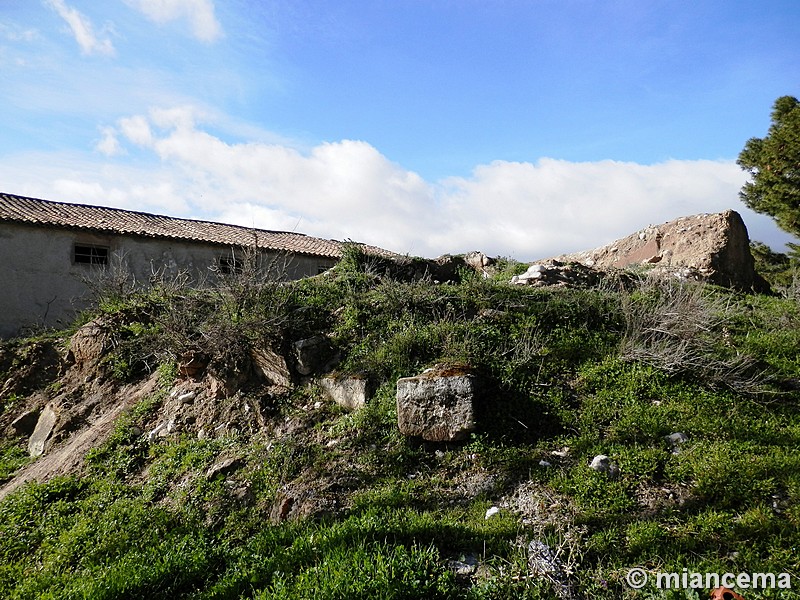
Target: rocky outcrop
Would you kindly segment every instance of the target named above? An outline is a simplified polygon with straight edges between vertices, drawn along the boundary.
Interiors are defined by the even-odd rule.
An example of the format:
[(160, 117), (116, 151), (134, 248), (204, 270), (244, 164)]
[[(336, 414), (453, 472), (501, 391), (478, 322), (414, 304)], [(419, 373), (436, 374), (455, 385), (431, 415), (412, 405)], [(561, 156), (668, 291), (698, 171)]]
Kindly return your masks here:
[(755, 271), (753, 258), (750, 252), (748, 231), (740, 215), (731, 209), (721, 213), (688, 216), (655, 226), (649, 226), (629, 236), (602, 247), (554, 258), (558, 261), (567, 263), (574, 261), (596, 269), (627, 268), (643, 265), (650, 268), (651, 273), (705, 281), (737, 289), (763, 291), (769, 288), (766, 283)]
[(464, 255), (463, 259), (464, 259), (466, 265), (488, 278), (494, 269), (495, 259), (479, 251), (473, 251)]
[(476, 429), (475, 406), (477, 391), (477, 380), (475, 374), (468, 367), (440, 365), (428, 370), (417, 376), (402, 378), (397, 381), (397, 416), (399, 429), (405, 436), (420, 437), (427, 441), (443, 442), (460, 440), (465, 438)]
[(257, 372), (262, 378), (272, 385), (288, 389), (293, 386), (293, 376), (286, 358), (281, 354), (268, 347), (256, 348), (251, 350), (251, 357)]
[(447, 254), (434, 258), (429, 259), (417, 257), (397, 256), (384, 256), (370, 255), (364, 266), (365, 271), (374, 275), (383, 276), (400, 281), (418, 281), (427, 279), (436, 283), (455, 283), (460, 282), (464, 274), (474, 270), (486, 277), (490, 275), (495, 263), (494, 259), (477, 250), (461, 255), (453, 255)]
[(0, 398), (8, 398), (13, 395), (23, 396), (39, 388), (46, 382), (51, 381), (64, 371), (65, 365), (58, 348), (51, 341), (34, 341), (18, 347), (5, 347), (0, 344), (0, 373), (8, 373), (8, 378), (4, 381), (0, 380)]
[(10, 426), (16, 435), (25, 436), (30, 436), (33, 432), (38, 422), (40, 411), (34, 408), (35, 409), (27, 410), (13, 420)]
[(191, 349), (186, 351), (179, 357), (178, 366), (178, 372), (183, 377), (195, 380), (200, 380), (205, 374), (210, 361), (210, 356), (199, 350)]

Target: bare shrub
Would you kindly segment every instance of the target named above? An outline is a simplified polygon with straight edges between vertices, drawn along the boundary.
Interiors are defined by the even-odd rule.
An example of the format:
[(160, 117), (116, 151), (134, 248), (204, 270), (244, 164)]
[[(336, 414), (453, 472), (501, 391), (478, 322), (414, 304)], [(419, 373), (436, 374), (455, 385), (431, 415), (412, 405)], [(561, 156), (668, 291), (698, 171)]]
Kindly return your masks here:
[(291, 258), (285, 253), (267, 256), (255, 247), (247, 247), (236, 253), (232, 252), (225, 273), (217, 267), (213, 274), (213, 284), (204, 287), (187, 298), (182, 311), (170, 311), (166, 317), (172, 320), (169, 328), (178, 335), (173, 337), (176, 350), (199, 349), (212, 356), (212, 365), (217, 371), (228, 372), (240, 371), (249, 364), (251, 350), (255, 347), (278, 344), (291, 315), (292, 289), (286, 283)]
[(88, 298), (91, 303), (103, 309), (112, 308), (127, 300), (132, 294), (143, 289), (142, 283), (138, 282), (128, 265), (125, 252), (113, 252), (109, 258), (109, 263), (98, 267), (94, 265), (89, 273), (81, 277), (82, 282), (88, 287)]
[(216, 265), (206, 275), (198, 277), (188, 270), (173, 272), (165, 268), (153, 269), (148, 279), (138, 281), (128, 268), (124, 255), (114, 255), (107, 267), (97, 270), (86, 280), (92, 299), (102, 311), (115, 314), (113, 350), (124, 357), (124, 362), (133, 370), (151, 370), (158, 363), (174, 360), (188, 351), (198, 351), (211, 357), (214, 370), (227, 373), (245, 371), (249, 368), (251, 349), (280, 341), (283, 328), (291, 317), (291, 288), (285, 284), (292, 259), (285, 253), (267, 255), (253, 247), (231, 249), (231, 259), (225, 263), (225, 270)]
[(735, 308), (724, 297), (717, 295), (706, 285), (683, 281), (645, 278), (631, 294), (621, 294), (625, 328), (620, 350), (623, 360), (643, 362), (671, 374), (686, 375), (704, 382), (712, 388), (728, 388), (738, 392), (756, 394), (766, 390), (766, 377), (755, 369), (755, 362), (751, 357), (738, 353), (730, 346), (727, 325)]
[(212, 270), (216, 276), (215, 284), (207, 290), (217, 307), (230, 321), (237, 322), (249, 317), (274, 320), (283, 314), (276, 313), (275, 298), (276, 292), (286, 280), (291, 258), (285, 253), (280, 253), (270, 257), (266, 256), (254, 247), (244, 248), (238, 255), (231, 251), (231, 258), (224, 273), (217, 265)]

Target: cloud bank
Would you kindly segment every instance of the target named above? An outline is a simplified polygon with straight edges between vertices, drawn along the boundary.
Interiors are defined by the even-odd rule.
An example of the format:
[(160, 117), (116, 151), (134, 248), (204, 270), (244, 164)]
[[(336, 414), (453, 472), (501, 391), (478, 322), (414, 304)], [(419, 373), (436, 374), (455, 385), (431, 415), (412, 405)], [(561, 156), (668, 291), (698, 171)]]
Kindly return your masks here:
[[(126, 117), (104, 128), (96, 150), (110, 157), (101, 165), (64, 160), (27, 175), (23, 182), (10, 165), (0, 171), (5, 182), (19, 181), (18, 188), (5, 190), (57, 200), (91, 203), (221, 221), (268, 229), (292, 230), (330, 238), (359, 240), (404, 253), (428, 256), (474, 250), (528, 260), (599, 246), (644, 227), (681, 216), (733, 208), (742, 212), (754, 238), (780, 245), (774, 224), (742, 207), (737, 195), (746, 177), (733, 161), (667, 161), (652, 165), (610, 161), (576, 163), (544, 157), (536, 162), (497, 161), (477, 166), (468, 176), (452, 177), (434, 183), (390, 160), (365, 141), (349, 140), (321, 143), (303, 152), (288, 145), (245, 141), (232, 143), (210, 133), (204, 116), (191, 107), (174, 107)], [(113, 155), (137, 156), (138, 163), (113, 163)]]

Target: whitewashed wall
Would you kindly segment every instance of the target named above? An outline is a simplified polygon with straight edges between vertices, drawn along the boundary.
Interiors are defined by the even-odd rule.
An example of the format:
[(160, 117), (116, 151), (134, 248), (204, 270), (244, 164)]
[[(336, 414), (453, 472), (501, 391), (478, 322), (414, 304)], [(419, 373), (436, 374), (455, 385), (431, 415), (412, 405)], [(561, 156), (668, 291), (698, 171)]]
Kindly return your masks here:
[[(121, 264), (140, 283), (148, 283), (155, 272), (163, 271), (167, 276), (186, 270), (195, 282), (212, 282), (215, 276), (212, 267), (219, 265), (220, 258), (232, 256), (233, 249), (225, 246), (163, 239), (114, 235), (99, 235), (77, 230), (30, 226), (0, 222), (0, 337), (11, 337), (30, 326), (67, 327), (81, 309), (85, 309), (91, 301), (90, 287), (86, 281), (102, 277), (102, 267), (74, 262), (74, 245), (95, 245), (109, 248), (109, 268)], [(275, 264), (285, 278), (296, 279), (316, 274), (336, 264), (334, 259), (302, 255), (280, 256), (265, 254), (260, 259), (263, 264)]]

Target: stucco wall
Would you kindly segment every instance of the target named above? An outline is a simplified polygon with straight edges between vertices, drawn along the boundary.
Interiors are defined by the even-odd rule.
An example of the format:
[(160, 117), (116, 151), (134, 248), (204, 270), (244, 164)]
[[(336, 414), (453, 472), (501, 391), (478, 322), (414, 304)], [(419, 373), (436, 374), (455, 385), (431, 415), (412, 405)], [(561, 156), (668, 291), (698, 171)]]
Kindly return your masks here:
[[(139, 237), (90, 234), (82, 231), (0, 223), (0, 337), (10, 337), (31, 326), (61, 327), (69, 325), (79, 311), (87, 307), (91, 298), (88, 280), (98, 280), (103, 267), (74, 263), (74, 248), (76, 244), (108, 247), (110, 265), (122, 263), (127, 271), (141, 283), (149, 282), (154, 272), (162, 271), (169, 275), (188, 270), (194, 281), (214, 281), (214, 271), (210, 268), (219, 264), (220, 257), (231, 257), (234, 249), (216, 245)], [(261, 263), (276, 265), (284, 278), (295, 279), (315, 274), (333, 265), (335, 261), (321, 257), (294, 255), (287, 258), (265, 254)]]

